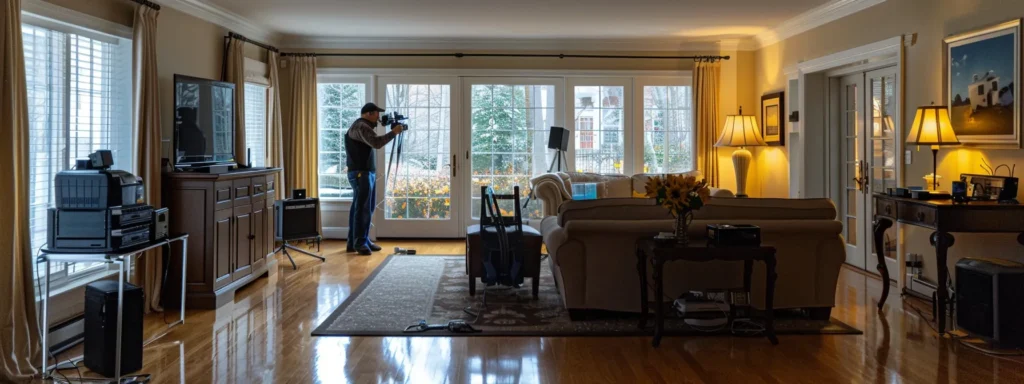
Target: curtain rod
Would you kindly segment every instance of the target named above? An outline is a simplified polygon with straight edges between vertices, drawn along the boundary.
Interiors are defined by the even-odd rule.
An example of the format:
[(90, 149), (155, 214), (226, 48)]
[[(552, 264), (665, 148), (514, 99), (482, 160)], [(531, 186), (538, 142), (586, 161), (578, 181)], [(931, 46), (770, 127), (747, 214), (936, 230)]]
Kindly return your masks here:
[(256, 46), (276, 53), (280, 51), (277, 48), (264, 43), (252, 40), (242, 35), (233, 32), (229, 32), (227, 37), (228, 39), (232, 38), (240, 40), (244, 42), (252, 44)]
[(606, 55), (564, 54), (511, 54), (489, 53), (286, 53), (280, 54), (284, 57), (290, 56), (305, 57), (453, 57), (457, 58), (470, 57), (508, 57), (541, 58), (583, 58), (606, 59), (650, 59), (691, 60), (702, 61), (729, 60), (730, 56), (705, 55), (663, 56)]
[(158, 11), (161, 9), (161, 5), (151, 2), (147, 0), (130, 0), (141, 5), (146, 6)]

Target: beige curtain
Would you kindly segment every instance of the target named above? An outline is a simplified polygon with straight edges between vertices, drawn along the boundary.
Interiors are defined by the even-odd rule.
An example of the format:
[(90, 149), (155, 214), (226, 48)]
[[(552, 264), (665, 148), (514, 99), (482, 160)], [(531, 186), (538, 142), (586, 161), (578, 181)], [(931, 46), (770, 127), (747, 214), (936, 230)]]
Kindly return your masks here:
[(718, 138), (718, 132), (721, 126), (719, 119), (720, 107), (720, 93), (719, 84), (721, 73), (721, 67), (719, 61), (698, 61), (695, 66), (694, 73), (695, 99), (697, 110), (696, 117), (698, 167), (711, 187), (718, 187), (720, 180), (719, 174), (718, 153), (715, 144)]
[[(283, 118), (282, 114), (279, 69), (279, 53), (268, 51), (269, 77), (270, 84), (268, 106), (269, 104), (268, 122), (266, 136), (267, 140), (266, 147), (266, 166), (283, 168), (285, 164), (284, 149)], [(283, 170), (275, 176), (276, 182), (277, 199), (284, 199), (286, 195), (283, 182), (285, 171)]]
[[(145, 6), (139, 6), (134, 17), (132, 58), (133, 78), (133, 99), (134, 143), (135, 174), (143, 178), (145, 185), (146, 202), (154, 207), (163, 207), (161, 200), (161, 140), (160, 103), (157, 64), (156, 48), (158, 10)], [(163, 270), (163, 255), (161, 250), (154, 250), (139, 258), (132, 281), (142, 286), (149, 302), (145, 309), (147, 313), (151, 311), (163, 311), (160, 305)]]
[(233, 38), (229, 38), (227, 43), (228, 45), (225, 60), (226, 71), (224, 81), (230, 82), (235, 84), (235, 119), (234, 142), (235, 162), (239, 164), (248, 164), (246, 140), (244, 102), (245, 70), (245, 58), (244, 53), (245, 41)]
[(34, 364), (40, 362), (41, 345), (38, 320), (36, 312), (32, 267), (32, 255), (29, 230), (29, 127), (24, 60), (21, 32), (21, 0), (6, 0), (0, 12), (3, 22), (0, 31), (0, 117), (0, 185), (0, 235), (0, 291), (4, 292), (0, 297), (0, 382), (28, 381), (38, 372)]
[(317, 149), (318, 135), (317, 72), (315, 57), (294, 57), (291, 66), (292, 70), (291, 79), (292, 88), (291, 103), (291, 114), (285, 134), (285, 168), (286, 192), (298, 188), (305, 188), (308, 197), (318, 197), (318, 153)]

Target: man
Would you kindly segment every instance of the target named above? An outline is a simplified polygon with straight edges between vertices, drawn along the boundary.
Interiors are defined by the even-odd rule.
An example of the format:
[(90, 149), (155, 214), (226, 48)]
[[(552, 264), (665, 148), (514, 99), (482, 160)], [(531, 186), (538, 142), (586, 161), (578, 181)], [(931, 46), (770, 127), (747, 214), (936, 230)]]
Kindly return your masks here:
[(361, 110), (361, 117), (354, 122), (348, 130), (344, 138), (345, 149), (347, 157), (348, 179), (353, 190), (353, 203), (350, 210), (349, 229), (347, 241), (347, 252), (357, 252), (361, 255), (370, 255), (372, 251), (380, 251), (381, 247), (369, 241), (369, 233), (371, 221), (375, 207), (375, 150), (383, 147), (403, 131), (402, 125), (396, 124), (392, 125), (391, 131), (379, 137), (375, 131), (381, 113), (386, 111), (372, 103), (367, 103)]

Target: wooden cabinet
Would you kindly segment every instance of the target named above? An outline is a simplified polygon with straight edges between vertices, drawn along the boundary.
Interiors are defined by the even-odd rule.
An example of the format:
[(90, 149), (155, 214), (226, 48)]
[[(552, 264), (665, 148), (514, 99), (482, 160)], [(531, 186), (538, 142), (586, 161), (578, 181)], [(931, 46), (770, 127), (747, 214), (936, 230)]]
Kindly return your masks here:
[(165, 305), (177, 306), (180, 289), (181, 274), (186, 273), (186, 305), (190, 308), (216, 308), (233, 300), (235, 291), (257, 278), (268, 273), (276, 273), (277, 262), (273, 257), (275, 228), (273, 203), (276, 192), (274, 179), (279, 169), (250, 169), (221, 174), (179, 173), (164, 174), (163, 204), (170, 209), (170, 234), (189, 233), (188, 271), (173, 268), (181, 262), (172, 260), (165, 297)]

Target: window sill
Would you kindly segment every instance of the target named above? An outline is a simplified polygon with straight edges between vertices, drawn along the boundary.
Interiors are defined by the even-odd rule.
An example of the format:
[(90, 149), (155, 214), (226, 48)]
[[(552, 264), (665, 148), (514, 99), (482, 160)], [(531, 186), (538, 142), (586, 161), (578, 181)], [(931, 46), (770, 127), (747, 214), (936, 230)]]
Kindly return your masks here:
[[(118, 272), (115, 268), (115, 270), (103, 270), (92, 272), (80, 277), (78, 277), (66, 284), (64, 284), (57, 288), (51, 288), (50, 296), (52, 301), (54, 297), (60, 296), (83, 287), (93, 282), (117, 276)], [(37, 292), (36, 299), (37, 304), (42, 302), (42, 291), (44, 288), (45, 281), (38, 281), (36, 285)]]

